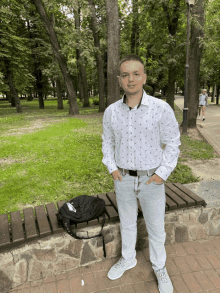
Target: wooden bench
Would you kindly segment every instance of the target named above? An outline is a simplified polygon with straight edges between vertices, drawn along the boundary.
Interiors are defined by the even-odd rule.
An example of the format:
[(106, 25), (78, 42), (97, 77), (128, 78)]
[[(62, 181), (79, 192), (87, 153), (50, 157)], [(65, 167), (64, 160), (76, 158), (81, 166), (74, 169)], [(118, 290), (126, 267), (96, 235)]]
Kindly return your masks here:
[[(31, 207), (23, 209), (24, 220), (22, 220), (20, 211), (12, 212), (10, 214), (10, 223), (9, 223), (7, 214), (0, 215), (0, 252), (5, 251), (3, 250), (14, 248), (24, 243), (40, 238), (59, 233), (64, 231), (63, 227), (58, 223), (56, 215), (57, 211), (56, 205), (52, 202), (47, 204), (34, 207), (34, 209)], [(190, 207), (205, 206), (207, 205), (205, 201), (180, 183), (165, 183), (166, 203), (166, 211), (167, 211)], [(104, 194), (98, 194), (97, 196), (105, 200), (107, 213), (106, 222), (114, 222), (119, 221), (118, 211), (115, 193), (108, 193)], [(99, 223), (99, 219), (95, 219), (86, 223), (81, 223), (75, 226), (75, 228), (79, 228), (96, 225)], [(140, 204), (138, 199), (138, 217), (143, 217)], [(59, 209), (66, 201), (59, 201), (57, 204)]]

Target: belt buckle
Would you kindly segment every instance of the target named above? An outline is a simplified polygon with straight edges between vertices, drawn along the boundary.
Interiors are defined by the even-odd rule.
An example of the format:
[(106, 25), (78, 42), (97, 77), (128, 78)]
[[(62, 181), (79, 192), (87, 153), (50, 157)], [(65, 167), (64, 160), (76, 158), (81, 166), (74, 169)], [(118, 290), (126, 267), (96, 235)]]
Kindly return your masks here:
[(137, 171), (131, 170), (129, 170), (129, 175), (132, 176), (137, 176)]

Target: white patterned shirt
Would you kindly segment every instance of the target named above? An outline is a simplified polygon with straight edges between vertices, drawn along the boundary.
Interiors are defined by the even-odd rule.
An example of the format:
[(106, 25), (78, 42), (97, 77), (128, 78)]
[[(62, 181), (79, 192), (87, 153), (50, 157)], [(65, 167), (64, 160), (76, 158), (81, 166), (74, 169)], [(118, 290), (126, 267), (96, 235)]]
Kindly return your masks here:
[[(126, 99), (125, 94), (121, 99), (110, 105), (106, 108), (103, 117), (103, 124), (102, 147), (103, 157), (102, 162), (107, 168), (110, 174), (114, 171), (118, 169), (118, 167), (131, 170), (147, 170), (158, 167), (155, 173), (165, 181), (176, 167), (180, 151), (178, 146), (181, 145), (179, 127), (173, 110), (167, 102), (148, 95), (143, 90), (143, 95), (139, 105), (136, 105), (133, 109), (128, 106), (125, 101)], [(163, 144), (166, 144), (165, 150), (162, 149)]]

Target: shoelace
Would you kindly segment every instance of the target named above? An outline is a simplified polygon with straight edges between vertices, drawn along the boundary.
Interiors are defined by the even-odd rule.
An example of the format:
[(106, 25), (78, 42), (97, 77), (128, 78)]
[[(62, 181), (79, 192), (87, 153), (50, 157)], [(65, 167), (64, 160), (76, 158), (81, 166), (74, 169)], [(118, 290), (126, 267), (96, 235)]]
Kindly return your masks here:
[(164, 270), (161, 270), (157, 273), (160, 278), (162, 283), (167, 283), (168, 281), (166, 274)]
[(123, 267), (123, 258), (119, 258), (121, 259), (116, 263), (115, 268), (118, 268)]

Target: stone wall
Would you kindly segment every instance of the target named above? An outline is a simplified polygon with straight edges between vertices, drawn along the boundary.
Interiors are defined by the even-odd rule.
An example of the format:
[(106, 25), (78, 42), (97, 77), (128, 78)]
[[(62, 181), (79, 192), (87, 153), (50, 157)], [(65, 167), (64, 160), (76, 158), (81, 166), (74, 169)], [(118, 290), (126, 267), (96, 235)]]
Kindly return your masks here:
[[(6, 292), (10, 289), (27, 282), (36, 280), (80, 266), (84, 266), (103, 259), (102, 237), (86, 240), (78, 240), (73, 238), (64, 232), (56, 235), (47, 237), (40, 240), (36, 240), (20, 247), (9, 251), (0, 253), (0, 292)], [(210, 208), (199, 207), (166, 212), (165, 218), (166, 244), (171, 244), (177, 242), (193, 241), (201, 239), (207, 239), (220, 234), (220, 207)], [(103, 231), (105, 236), (107, 258), (121, 255), (121, 246), (120, 225), (118, 221), (117, 223), (106, 224)], [(137, 250), (148, 247), (148, 235), (145, 224), (144, 219), (140, 217), (137, 224), (138, 231), (137, 242)], [(89, 237), (97, 234), (100, 230), (99, 226), (89, 228)], [(86, 227), (80, 231), (88, 230)]]

